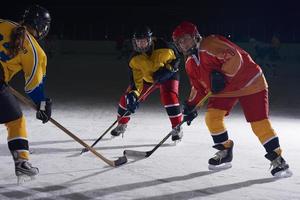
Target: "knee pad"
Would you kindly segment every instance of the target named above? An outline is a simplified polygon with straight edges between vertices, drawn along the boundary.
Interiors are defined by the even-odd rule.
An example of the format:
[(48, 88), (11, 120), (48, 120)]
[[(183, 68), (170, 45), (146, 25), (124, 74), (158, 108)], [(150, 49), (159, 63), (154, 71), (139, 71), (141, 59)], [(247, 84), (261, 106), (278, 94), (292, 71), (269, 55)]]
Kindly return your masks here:
[(215, 134), (222, 133), (226, 131), (225, 125), (224, 122), (224, 116), (225, 116), (227, 112), (223, 110), (211, 108), (209, 108), (206, 113), (205, 117), (205, 121), (208, 128), (212, 135)]

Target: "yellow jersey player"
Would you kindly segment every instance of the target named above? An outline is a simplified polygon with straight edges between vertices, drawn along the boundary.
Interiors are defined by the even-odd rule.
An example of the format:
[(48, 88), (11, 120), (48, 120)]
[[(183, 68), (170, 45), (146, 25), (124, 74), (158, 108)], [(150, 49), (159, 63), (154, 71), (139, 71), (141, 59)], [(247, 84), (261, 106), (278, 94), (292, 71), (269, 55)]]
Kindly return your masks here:
[[(111, 136), (118, 136), (124, 133), (130, 118), (130, 114), (135, 112), (138, 107), (138, 99), (142, 94), (143, 98), (142, 101), (146, 99), (148, 95), (156, 89), (160, 89), (160, 93), (161, 101), (165, 108), (170, 120), (172, 128), (176, 127), (181, 122), (182, 118), (178, 96), (179, 78), (178, 69), (180, 61), (178, 56), (176, 55), (176, 51), (171, 48), (164, 40), (152, 37), (152, 32), (148, 26), (141, 26), (135, 29), (132, 40), (132, 43), (134, 51), (129, 61), (130, 84), (125, 94), (121, 96), (118, 109), (118, 119), (122, 116), (117, 127), (111, 131)], [(180, 127), (172, 130), (172, 141), (180, 140), (182, 137), (182, 131)], [(143, 95), (148, 89), (155, 81), (156, 84), (148, 93)]]
[(8, 132), (8, 147), (12, 154), (15, 165), (15, 173), (18, 178), (22, 176), (28, 176), (32, 177), (38, 174), (39, 170), (28, 162), (29, 158), (29, 146), (27, 138), (26, 122), (18, 102), (10, 92), (7, 84), (18, 71), (23, 71), (25, 78), (25, 91), (32, 100), (36, 103), (38, 110), (36, 114), (37, 119), (42, 120), (44, 124), (51, 118), (51, 100), (45, 97), (44, 90), (44, 86), (46, 71), (47, 57), (37, 41), (43, 39), (49, 32), (51, 19), (48, 11), (40, 6), (36, 5), (26, 9), (21, 22), (17, 23), (7, 20), (0, 20), (0, 123), (6, 125)]

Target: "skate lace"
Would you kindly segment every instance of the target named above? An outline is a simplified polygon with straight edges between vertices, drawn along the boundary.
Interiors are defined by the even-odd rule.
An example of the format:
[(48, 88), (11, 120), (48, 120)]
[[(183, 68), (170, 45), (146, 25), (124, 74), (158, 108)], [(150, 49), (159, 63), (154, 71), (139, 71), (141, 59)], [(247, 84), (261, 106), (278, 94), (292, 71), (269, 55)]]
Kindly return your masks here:
[(221, 150), (217, 152), (216, 153), (214, 157), (215, 160), (220, 160), (224, 158), (224, 156), (225, 158), (227, 154), (227, 150)]
[(176, 127), (178, 128), (174, 128), (171, 133), (173, 136), (178, 135), (179, 135), (179, 134), (181, 131), (181, 127)]
[(270, 164), (269, 170), (273, 168), (273, 169), (278, 167), (282, 167), (284, 165), (284, 161), (283, 163), (280, 156), (277, 157), (277, 158), (273, 160)]
[(119, 124), (116, 128), (116, 131), (119, 131), (122, 132), (120, 131), (124, 132), (125, 131), (125, 127), (122, 123), (120, 126)]
[(126, 129), (126, 125), (122, 124), (121, 124), (117, 126), (116, 129), (117, 132), (121, 132), (122, 136), (122, 139), (124, 137), (124, 133)]
[(32, 167), (31, 163), (27, 161), (23, 161), (22, 163), (21, 161), (20, 168), (27, 169), (31, 169)]
[(24, 164), (25, 164), (30, 168), (32, 168), (32, 164), (26, 161)]

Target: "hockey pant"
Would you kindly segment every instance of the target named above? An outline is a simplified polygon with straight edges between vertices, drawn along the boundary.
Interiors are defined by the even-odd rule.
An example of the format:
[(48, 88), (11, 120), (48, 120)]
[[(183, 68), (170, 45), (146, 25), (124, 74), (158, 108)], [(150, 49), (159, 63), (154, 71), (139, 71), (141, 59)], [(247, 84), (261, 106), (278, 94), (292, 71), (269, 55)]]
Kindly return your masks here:
[(205, 118), (206, 124), (210, 132), (212, 137), (215, 144), (222, 143), (228, 140), (228, 134), (226, 128), (224, 124), (224, 117), (229, 114), (229, 113), (236, 103), (239, 101), (244, 113), (247, 122), (250, 122), (253, 131), (267, 152), (276, 151), (280, 156), (281, 152), (281, 149), (279, 144), (279, 140), (268, 118), (269, 107), (268, 96), (268, 90), (263, 90), (263, 91), (250, 95), (240, 97), (222, 98), (209, 98), (208, 109)]
[(9, 150), (12, 152), (14, 159), (20, 159), (29, 160), (29, 152), (28, 154), (29, 147), (27, 137), (26, 125), (25, 118), (22, 113), (20, 106), (16, 99), (8, 90), (7, 86), (2, 82), (0, 85), (0, 123), (5, 125), (7, 129), (8, 133), (8, 138), (7, 136)]
[[(161, 84), (157, 84), (150, 90), (148, 94), (147, 93), (141, 101), (145, 101), (149, 95), (157, 89), (161, 90), (160, 91), (160, 96), (161, 102), (164, 106), (169, 117), (172, 127), (172, 128), (178, 125), (182, 120), (182, 115), (181, 113), (178, 95), (179, 80), (168, 80)], [(127, 110), (126, 105), (126, 93), (132, 89), (129, 86), (125, 94), (120, 98), (118, 110), (118, 118), (119, 118), (125, 114)], [(118, 122), (122, 124), (126, 124), (129, 122), (130, 118), (130, 113), (128, 113)], [(152, 85), (148, 83), (144, 83), (144, 86), (141, 95)]]

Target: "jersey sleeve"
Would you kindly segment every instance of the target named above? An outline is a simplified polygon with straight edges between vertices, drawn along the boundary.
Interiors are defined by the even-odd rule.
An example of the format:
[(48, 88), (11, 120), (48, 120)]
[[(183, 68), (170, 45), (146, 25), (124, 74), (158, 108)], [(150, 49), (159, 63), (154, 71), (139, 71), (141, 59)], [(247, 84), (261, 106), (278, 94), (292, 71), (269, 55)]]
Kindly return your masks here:
[(39, 45), (31, 36), (27, 35), (26, 46), (27, 52), (22, 55), (21, 58), (21, 63), (24, 74), (25, 80), (25, 91), (30, 98), (36, 103), (38, 103), (44, 100), (45, 100), (44, 85), (45, 81), (46, 73), (47, 58), (44, 52)]
[(160, 65), (164, 67), (165, 67), (171, 71), (177, 71), (179, 67), (180, 61), (180, 56), (174, 45), (171, 43), (169, 43), (160, 38), (161, 39), (157, 39), (155, 43), (155, 48), (156, 50), (159, 54), (159, 59), (162, 64)]
[(135, 96), (140, 96), (141, 93), (143, 89), (143, 72), (139, 69), (135, 67), (133, 67), (135, 66), (131, 63), (135, 61), (133, 60), (132, 59), (129, 63), (129, 73), (130, 81), (131, 91), (135, 93), (137, 95)]
[(203, 99), (206, 94), (205, 89), (204, 87), (200, 85), (198, 80), (194, 75), (192, 71), (189, 66), (186, 66), (186, 71), (188, 75), (191, 87), (191, 90), (189, 98), (187, 101), (188, 104), (194, 106), (195, 106)]

